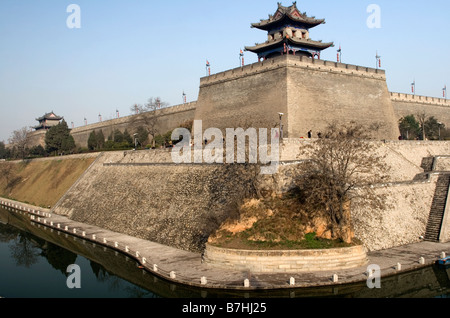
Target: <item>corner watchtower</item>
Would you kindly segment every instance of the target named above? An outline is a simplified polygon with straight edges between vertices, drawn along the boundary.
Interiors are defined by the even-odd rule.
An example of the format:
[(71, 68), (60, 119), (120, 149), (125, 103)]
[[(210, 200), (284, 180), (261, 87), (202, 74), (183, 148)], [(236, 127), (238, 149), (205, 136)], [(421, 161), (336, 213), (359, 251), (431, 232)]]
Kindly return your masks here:
[(314, 17), (308, 17), (306, 13), (301, 13), (298, 9), (294, 1), (292, 6), (285, 7), (278, 3), (278, 8), (274, 15), (269, 15), (269, 19), (262, 20), (258, 23), (251, 23), (252, 28), (257, 28), (268, 32), (268, 37), (267, 41), (261, 44), (257, 44), (252, 47), (245, 47), (246, 50), (257, 54), (259, 60), (269, 58), (280, 55), (288, 54), (304, 56), (311, 58), (320, 58), (321, 51), (330, 47), (334, 46), (333, 42), (325, 43), (321, 41), (315, 41), (309, 38), (309, 30), (317, 26), (325, 23), (325, 19), (317, 19)]

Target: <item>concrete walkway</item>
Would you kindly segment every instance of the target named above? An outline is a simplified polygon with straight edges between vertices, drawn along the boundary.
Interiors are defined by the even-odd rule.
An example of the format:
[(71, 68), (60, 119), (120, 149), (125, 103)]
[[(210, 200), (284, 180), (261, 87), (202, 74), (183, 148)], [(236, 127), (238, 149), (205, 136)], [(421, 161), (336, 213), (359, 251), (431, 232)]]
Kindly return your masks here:
[[(51, 214), (50, 210), (35, 207), (10, 200), (1, 199), (0, 204), (27, 212), (33, 222), (103, 245), (129, 255), (134, 258), (149, 272), (168, 281), (196, 287), (219, 289), (249, 290), (270, 289), (281, 289), (305, 287), (332, 286), (367, 281), (367, 266), (333, 272), (314, 272), (293, 274), (289, 273), (272, 274), (256, 274), (244, 271), (214, 268), (202, 262), (202, 254), (189, 252), (89, 225), (73, 221), (63, 216)], [(450, 254), (450, 243), (422, 242), (394, 248), (368, 253), (369, 264), (377, 264), (381, 270), (381, 278), (425, 267), (431, 265), (440, 257), (441, 253)], [(295, 279), (295, 285), (289, 285), (291, 277)], [(245, 287), (244, 282), (248, 278), (249, 286)], [(333, 275), (337, 275), (338, 281), (333, 281)], [(398, 264), (402, 265), (400, 269), (396, 268)], [(423, 256), (424, 262), (419, 261)]]

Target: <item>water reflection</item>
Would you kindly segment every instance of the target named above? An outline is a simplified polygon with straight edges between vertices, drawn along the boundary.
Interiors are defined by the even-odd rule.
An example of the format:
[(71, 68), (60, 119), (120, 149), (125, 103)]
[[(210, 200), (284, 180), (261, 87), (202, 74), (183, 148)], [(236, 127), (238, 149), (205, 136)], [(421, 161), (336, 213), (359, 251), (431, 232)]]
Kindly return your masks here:
[[(378, 298), (429, 298), (450, 296), (450, 270), (440, 270), (434, 267), (430, 267), (396, 276), (382, 279), (382, 289), (368, 289), (365, 283), (330, 287), (265, 291), (230, 291), (203, 289), (174, 284), (154, 276), (138, 267), (138, 263), (133, 259), (114, 250), (35, 224), (24, 214), (0, 208), (0, 291), (0, 296), (25, 298), (32, 297), (58, 297), (111, 298), (115, 297), (148, 298), (160, 297), (169, 298), (229, 298), (233, 297), (244, 298)], [(66, 285), (66, 280), (69, 274), (66, 270), (69, 264), (78, 264), (81, 268), (81, 275), (82, 288), (78, 290), (70, 290)]]

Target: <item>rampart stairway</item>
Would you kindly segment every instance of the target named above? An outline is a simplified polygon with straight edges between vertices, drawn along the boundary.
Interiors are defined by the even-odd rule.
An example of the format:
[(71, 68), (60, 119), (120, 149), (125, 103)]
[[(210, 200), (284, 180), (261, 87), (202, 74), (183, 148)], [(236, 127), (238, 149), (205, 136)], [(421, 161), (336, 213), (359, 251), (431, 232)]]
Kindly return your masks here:
[(431, 208), (426, 230), (425, 236), (425, 240), (429, 241), (438, 242), (445, 210), (446, 204), (450, 183), (450, 173), (445, 173), (440, 175), (437, 181), (435, 193)]

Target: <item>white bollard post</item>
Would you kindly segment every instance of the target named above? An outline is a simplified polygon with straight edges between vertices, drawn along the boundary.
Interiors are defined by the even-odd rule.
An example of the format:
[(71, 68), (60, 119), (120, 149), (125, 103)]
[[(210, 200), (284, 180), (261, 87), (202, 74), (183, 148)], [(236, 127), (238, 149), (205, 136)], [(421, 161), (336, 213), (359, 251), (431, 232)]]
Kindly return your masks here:
[(65, 226), (64, 230), (65, 229), (66, 232), (68, 230), (68, 226)]
[(248, 288), (249, 286), (250, 288), (250, 284), (249, 279), (245, 279), (244, 282), (244, 287)]
[(74, 228), (73, 231), (74, 234), (78, 233), (77, 232), (76, 228)]
[(158, 267), (155, 263), (153, 266), (153, 271), (156, 272), (158, 271)]
[(441, 259), (446, 258), (446, 253), (445, 252), (441, 252), (440, 257)]
[(201, 277), (201, 279), (200, 282), (201, 280), (201, 285), (206, 285), (207, 284), (207, 280), (206, 277), (202, 276), (204, 277)]
[(334, 274), (332, 278), (333, 283), (334, 282), (338, 282), (338, 275), (336, 274)]
[(401, 264), (399, 263), (397, 263), (396, 268), (397, 271), (400, 271), (401, 269)]
[(85, 237), (86, 236), (86, 232), (84, 231), (82, 231), (82, 236)]
[(106, 238), (103, 238), (103, 243), (106, 244), (107, 242)]
[(115, 242), (115, 246), (117, 249), (119, 245), (118, 242)]
[(136, 251), (136, 257), (138, 257), (139, 259), (140, 255), (139, 251)]
[(92, 236), (93, 241), (94, 240), (96, 240), (96, 235), (94, 233)]
[(129, 247), (127, 246), (125, 246), (125, 250), (128, 254), (129, 250)]
[(296, 278), (292, 277), (290, 279), (290, 285), (293, 286), (295, 285), (295, 279)]
[(170, 274), (170, 278), (175, 279), (176, 278), (176, 274), (175, 271), (171, 271)]
[(425, 265), (425, 261), (424, 257), (420, 257), (419, 262), (419, 263), (423, 265), (424, 263)]
[(142, 258), (142, 263), (145, 264), (146, 264), (146, 258)]
[(57, 228), (59, 229), (60, 228), (60, 224), (57, 224)]

